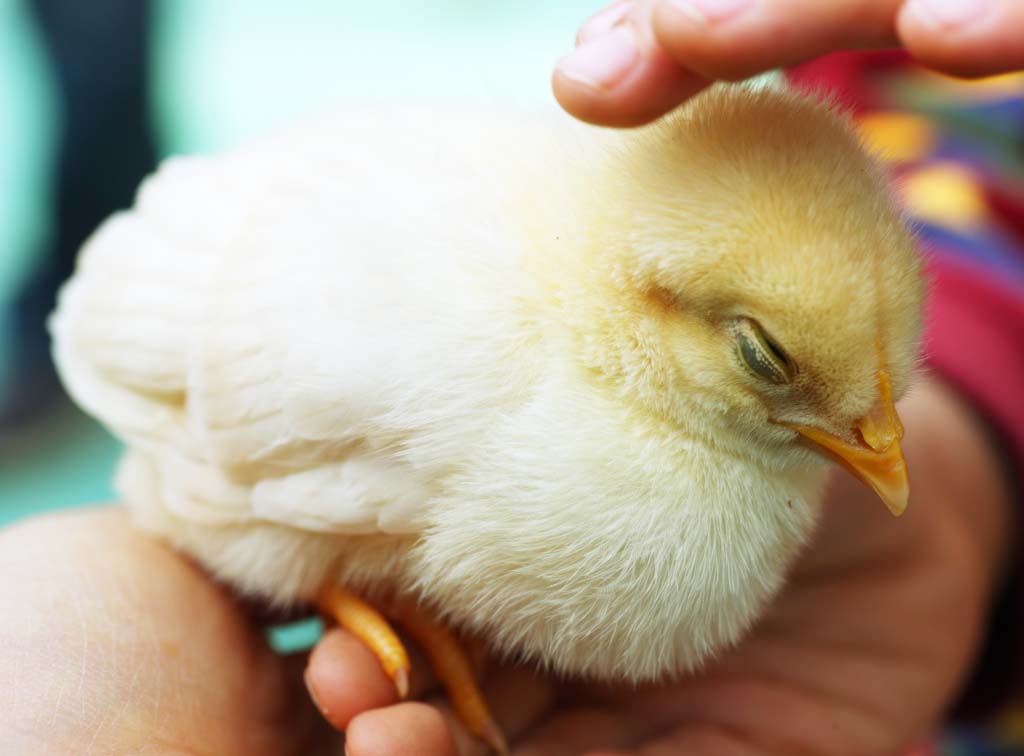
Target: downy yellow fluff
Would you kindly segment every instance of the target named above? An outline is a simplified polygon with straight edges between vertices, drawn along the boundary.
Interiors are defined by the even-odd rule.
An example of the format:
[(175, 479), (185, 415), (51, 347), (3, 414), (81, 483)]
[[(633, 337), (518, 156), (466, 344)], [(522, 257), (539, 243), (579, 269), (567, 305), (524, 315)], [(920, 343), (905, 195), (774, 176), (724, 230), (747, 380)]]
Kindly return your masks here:
[[(286, 604), (308, 599), (322, 586), (338, 580), (367, 595), (412, 591), (457, 627), (481, 633), (494, 648), (570, 673), (641, 681), (689, 669), (743, 634), (777, 589), (816, 518), (828, 462), (802, 445), (789, 425), (815, 426), (843, 438), (876, 400), (879, 356), (900, 396), (913, 370), (922, 293), (918, 260), (881, 175), (841, 116), (793, 93), (715, 87), (660, 124), (625, 133), (593, 129), (561, 119), (414, 108), (342, 113), (220, 156), (172, 159), (142, 186), (134, 209), (113, 216), (88, 242), (52, 322), (56, 357), (69, 392), (127, 443), (116, 484), (140, 526), (164, 537), (241, 591)], [(744, 361), (741, 334), (781, 356), (788, 379), (768, 382)]]

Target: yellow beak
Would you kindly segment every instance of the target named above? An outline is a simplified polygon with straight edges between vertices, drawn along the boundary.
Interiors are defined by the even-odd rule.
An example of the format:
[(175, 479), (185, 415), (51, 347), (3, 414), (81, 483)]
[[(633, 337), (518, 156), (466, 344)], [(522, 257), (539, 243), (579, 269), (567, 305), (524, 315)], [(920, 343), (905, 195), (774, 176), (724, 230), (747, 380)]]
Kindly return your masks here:
[(894, 516), (902, 515), (908, 505), (909, 484), (905, 460), (900, 445), (904, 430), (894, 407), (888, 375), (880, 369), (878, 379), (880, 394), (879, 399), (866, 416), (855, 423), (855, 430), (862, 443), (854, 444), (827, 432), (809, 426), (793, 426), (815, 449), (836, 461), (876, 492)]

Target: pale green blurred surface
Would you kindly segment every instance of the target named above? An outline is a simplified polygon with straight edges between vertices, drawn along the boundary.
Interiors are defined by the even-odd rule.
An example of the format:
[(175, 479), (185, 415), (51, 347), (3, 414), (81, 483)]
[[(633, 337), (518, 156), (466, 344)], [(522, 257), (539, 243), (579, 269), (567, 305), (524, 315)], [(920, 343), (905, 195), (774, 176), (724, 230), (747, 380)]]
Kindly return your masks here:
[[(551, 105), (548, 80), (552, 62), (571, 45), (576, 25), (599, 3), (576, 0), (567, 2), (476, 0), (382, 0), (373, 3), (312, 0), (290, 3), (255, 3), (244, 0), (162, 0), (156, 12), (152, 101), (159, 146), (164, 154), (215, 150), (294, 119), (354, 101), (399, 99), (454, 99), (493, 104), (534, 107)], [(20, 0), (0, 0), (0, 100), (5, 106), (0, 122), (0, 304), (9, 297), (32, 261), (31, 254), (46, 230), (49, 167), (56, 130), (57, 102), (34, 30)], [(70, 409), (47, 418), (38, 426), (15, 437), (0, 438), (0, 524), (40, 511), (112, 498), (109, 482), (119, 448), (114, 439)], [(0, 376), (12, 357), (5, 353), (3, 311), (0, 307)]]
[(46, 176), (54, 143), (56, 105), (50, 79), (38, 38), (18, 0), (0, 0), (0, 102), (5, 105), (0, 122), (0, 257), (0, 302), (8, 297), (20, 282), (28, 264), (27, 253), (45, 231), (47, 195)]

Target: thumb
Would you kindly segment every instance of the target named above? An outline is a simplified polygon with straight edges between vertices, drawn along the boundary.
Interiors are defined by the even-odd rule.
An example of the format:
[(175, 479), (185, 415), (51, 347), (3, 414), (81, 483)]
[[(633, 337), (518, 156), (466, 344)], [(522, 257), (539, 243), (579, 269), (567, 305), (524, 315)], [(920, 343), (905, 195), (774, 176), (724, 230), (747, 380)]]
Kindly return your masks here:
[(663, 49), (654, 35), (651, 17), (657, 3), (653, 0), (621, 0), (593, 17), (580, 28), (576, 49), (558, 61), (552, 80), (553, 90), (557, 100), (569, 113), (587, 122), (611, 126), (636, 126), (657, 118), (706, 86), (706, 80), (683, 67)]

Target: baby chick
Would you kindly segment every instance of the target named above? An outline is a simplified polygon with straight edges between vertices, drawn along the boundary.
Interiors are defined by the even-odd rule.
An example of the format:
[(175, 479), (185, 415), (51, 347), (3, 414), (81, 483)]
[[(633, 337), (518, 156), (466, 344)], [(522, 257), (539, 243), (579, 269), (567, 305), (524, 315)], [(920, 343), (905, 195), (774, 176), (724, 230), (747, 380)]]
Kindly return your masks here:
[[(402, 690), (408, 661), (373, 603), (405, 624), (435, 654), (451, 652), (446, 626), (482, 636), (494, 651), (532, 660), (559, 672), (636, 682), (684, 672), (740, 638), (781, 585), (786, 569), (813, 527), (831, 457), (865, 480), (896, 515), (906, 506), (908, 489), (894, 400), (904, 394), (913, 371), (922, 299), (921, 264), (881, 175), (843, 118), (811, 99), (783, 92), (720, 86), (707, 91), (666, 121), (636, 131), (608, 132), (561, 120), (455, 111), (399, 110), (340, 114), (222, 156), (173, 159), (143, 185), (134, 209), (114, 216), (89, 240), (52, 321), (56, 358), (70, 393), (128, 445), (116, 484), (140, 526), (162, 536), (239, 590), (283, 604), (314, 600), (367, 640)], [(477, 732), (499, 747), (500, 738), (476, 699), (456, 703)]]

